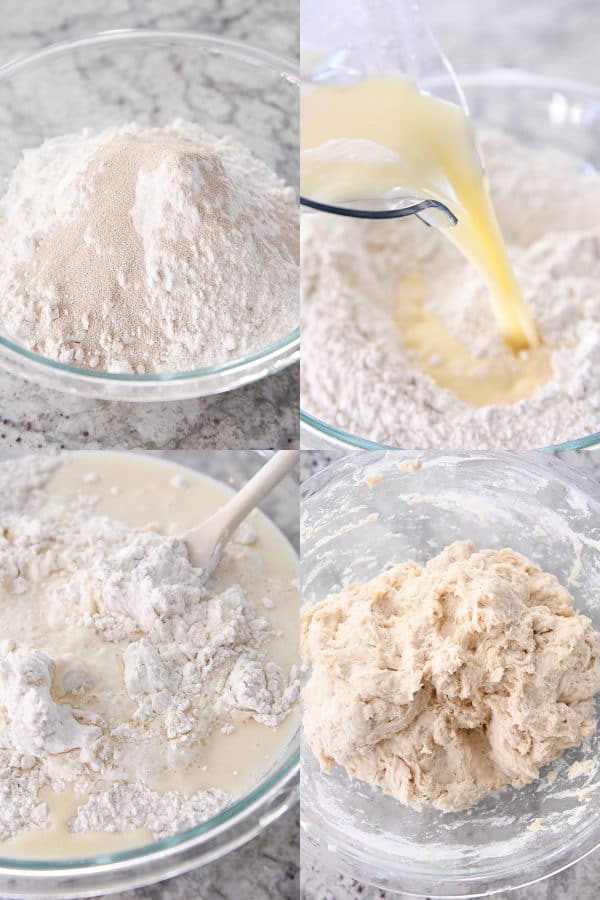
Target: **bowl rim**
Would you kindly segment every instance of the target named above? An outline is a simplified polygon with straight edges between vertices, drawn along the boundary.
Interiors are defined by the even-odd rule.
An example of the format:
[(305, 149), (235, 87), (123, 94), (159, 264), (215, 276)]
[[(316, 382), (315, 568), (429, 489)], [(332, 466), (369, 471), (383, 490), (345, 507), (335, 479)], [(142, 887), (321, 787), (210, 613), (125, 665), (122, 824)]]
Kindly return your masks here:
[[(392, 882), (385, 883), (373, 873), (375, 858), (368, 848), (363, 848), (320, 829), (324, 819), (307, 815), (301, 796), (301, 817), (305, 836), (324, 853), (331, 853), (333, 858), (360, 867), (349, 873), (354, 877), (361, 877), (358, 873), (362, 867), (362, 875), (369, 883), (381, 889), (417, 897), (428, 897), (444, 900), (448, 898), (475, 898), (526, 887), (551, 877), (572, 866), (600, 848), (600, 815), (588, 823), (574, 836), (568, 833), (562, 843), (559, 839), (524, 863), (520, 873), (513, 875), (508, 863), (491, 865), (483, 872), (472, 875), (451, 872), (435, 873), (421, 865), (412, 871), (396, 868), (390, 876)], [(435, 460), (441, 458), (459, 465), (491, 459), (501, 465), (517, 466), (525, 472), (530, 470), (582, 492), (600, 508), (600, 486), (590, 475), (568, 464), (565, 460), (538, 450), (511, 451), (506, 449), (469, 451), (463, 449), (407, 450), (380, 447), (370, 451), (356, 452), (334, 459), (301, 483), (303, 505), (316, 502), (320, 493), (328, 488), (332, 481), (352, 480), (355, 469), (372, 465), (394, 456), (403, 459)], [(412, 473), (402, 473), (408, 480)]]
[[(168, 859), (179, 852), (201, 846), (203, 838), (212, 838), (224, 833), (228, 827), (241, 821), (254, 812), (266, 801), (276, 796), (282, 788), (288, 785), (293, 788), (300, 765), (299, 749), (295, 749), (272, 775), (262, 781), (254, 788), (225, 809), (198, 825), (173, 835), (126, 850), (89, 856), (62, 859), (13, 858), (0, 856), (0, 877), (20, 875), (24, 877), (52, 878), (59, 874), (63, 876), (75, 876), (110, 873), (121, 870), (133, 862), (150, 862)], [(295, 748), (299, 741), (299, 728), (289, 744), (290, 749)]]
[[(380, 444), (352, 434), (327, 423), (320, 419), (300, 409), (300, 422), (306, 434), (314, 435), (318, 438), (328, 440), (334, 445), (350, 449), (365, 450), (387, 450), (400, 451), (408, 449), (385, 444)], [(543, 451), (552, 452), (556, 451), (579, 450), (596, 446), (600, 441), (600, 431), (582, 437), (554, 445), (549, 445), (538, 448), (530, 448), (514, 452)]]
[[(141, 400), (150, 399), (151, 388), (172, 386), (180, 398), (197, 396), (197, 389), (205, 382), (226, 375), (224, 386), (212, 384), (208, 393), (216, 393), (256, 380), (266, 374), (265, 367), (275, 371), (293, 364), (298, 358), (300, 339), (299, 325), (286, 335), (256, 351), (215, 365), (188, 370), (143, 374), (121, 373), (85, 368), (58, 361), (37, 353), (0, 334), (0, 360), (7, 364), (9, 371), (14, 371), (20, 362), (29, 369), (21, 375), (35, 379), (36, 374), (50, 379), (57, 372), (70, 383), (72, 391), (86, 384), (85, 392), (104, 386), (123, 387), (118, 399)], [(15, 57), (0, 67), (0, 82), (41, 61), (70, 53), (85, 47), (98, 47), (130, 42), (151, 44), (172, 41), (201, 48), (216, 55), (227, 56), (259, 69), (269, 70), (295, 87), (300, 85), (299, 64), (291, 59), (242, 41), (226, 38), (206, 32), (184, 32), (176, 30), (155, 30), (126, 28), (101, 31), (81, 38), (49, 44), (33, 52)], [(240, 380), (230, 383), (238, 375)], [(67, 384), (61, 389), (69, 390)]]
[[(536, 74), (525, 69), (505, 67), (477, 72), (470, 72), (460, 75), (460, 84), (468, 86), (483, 85), (494, 87), (524, 86), (541, 90), (555, 89), (572, 90), (594, 97), (600, 98), (600, 86), (589, 82)], [(301, 427), (304, 435), (325, 441), (331, 446), (363, 450), (400, 450), (405, 448), (377, 442), (354, 434), (325, 421), (301, 407), (299, 414)], [(600, 430), (590, 434), (538, 448), (526, 448), (553, 451), (585, 449), (600, 444)], [(448, 82), (448, 76), (427, 79), (429, 87)]]
[[(120, 890), (146, 883), (143, 874), (130, 872), (131, 864), (177, 864), (177, 857), (199, 848), (209, 840), (226, 834), (228, 829), (241, 824), (268, 804), (275, 804), (273, 814), (268, 806), (264, 822), (260, 819), (261, 830), (288, 808), (297, 804), (299, 800), (300, 744), (301, 722), (299, 717), (297, 726), (287, 744), (281, 749), (277, 768), (234, 802), (200, 824), (181, 831), (172, 836), (145, 843), (125, 850), (63, 859), (4, 856), (0, 847), (0, 891), (5, 887), (3, 879), (19, 879), (17, 889), (11, 880), (11, 892), (15, 896), (39, 896), (36, 889), (52, 890), (54, 879), (79, 879), (74, 886), (80, 890), (95, 887), (89, 880), (104, 874), (129, 876), (127, 883), (120, 884), (113, 889)], [(194, 469), (170, 456), (154, 456), (151, 451), (137, 451), (80, 449), (61, 451), (66, 457), (93, 456), (99, 454), (114, 456), (138, 456), (154, 465), (174, 467), (218, 483), (233, 495), (236, 489), (218, 477), (206, 474), (202, 469)], [(300, 563), (299, 553), (277, 522), (263, 512), (262, 516), (274, 527)], [(192, 860), (169, 874), (177, 874), (203, 863)], [(248, 454), (260, 457), (271, 457), (274, 451), (248, 450)], [(228, 850), (244, 843), (248, 838), (245, 832), (242, 839), (238, 838)], [(70, 896), (82, 897), (88, 894), (51, 894), (58, 897)], [(287, 482), (294, 478), (293, 470), (283, 481)], [(19, 888), (27, 893), (20, 895)]]

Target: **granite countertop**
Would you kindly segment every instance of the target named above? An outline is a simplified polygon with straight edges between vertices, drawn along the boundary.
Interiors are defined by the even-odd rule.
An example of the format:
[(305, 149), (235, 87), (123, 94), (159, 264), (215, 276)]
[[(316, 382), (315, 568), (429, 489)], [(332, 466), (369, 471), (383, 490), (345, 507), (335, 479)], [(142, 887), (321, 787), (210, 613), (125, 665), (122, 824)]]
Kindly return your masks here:
[(243, 847), (228, 854), (216, 862), (169, 880), (150, 886), (116, 894), (102, 895), (98, 900), (299, 900), (299, 824), (297, 810), (292, 810), (268, 828), (258, 837)]
[[(394, 898), (398, 900), (409, 900), (408, 896), (395, 894), (374, 888), (343, 875), (331, 868), (327, 856), (317, 851), (301, 836), (301, 900), (382, 900)], [(600, 880), (600, 852), (596, 851), (576, 865), (557, 875), (538, 884), (513, 891), (493, 895), (500, 900), (564, 900), (576, 897), (580, 900), (597, 900)], [(600, 479), (600, 450), (585, 452), (563, 452), (553, 454), (580, 471), (596, 480)], [(302, 482), (345, 455), (342, 451), (334, 450), (329, 452), (313, 451), (302, 451), (301, 478)]]
[[(141, 446), (151, 448), (254, 448), (298, 446), (299, 365), (295, 365), (255, 384), (217, 396), (183, 401), (152, 403), (131, 403), (86, 399), (43, 388), (0, 370), (0, 446), (36, 449), (49, 446), (126, 449)], [(195, 4), (176, 0), (84, 0), (24, 0), (20, 3), (11, 3), (5, 12), (0, 40), (0, 64), (48, 44), (84, 36), (104, 30), (129, 27), (211, 32), (259, 45), (283, 55), (297, 56), (298, 21), (296, 0), (264, 0), (259, 4), (246, 0), (209, 0)]]

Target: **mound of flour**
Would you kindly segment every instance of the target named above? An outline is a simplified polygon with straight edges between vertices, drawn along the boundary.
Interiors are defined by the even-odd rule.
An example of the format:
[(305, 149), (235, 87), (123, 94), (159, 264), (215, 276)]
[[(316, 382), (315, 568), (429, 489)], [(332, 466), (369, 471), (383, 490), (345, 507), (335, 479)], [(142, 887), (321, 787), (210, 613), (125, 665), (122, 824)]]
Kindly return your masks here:
[(141, 373), (184, 370), (219, 363), (258, 350), (293, 330), (297, 326), (298, 220), (294, 192), (244, 146), (228, 138), (216, 138), (192, 124), (178, 120), (165, 129), (144, 129), (134, 123), (95, 134), (88, 131), (56, 138), (25, 152), (0, 203), (0, 321), (5, 331), (33, 351), (68, 364), (114, 372)]
[(525, 449), (571, 439), (596, 431), (600, 425), (600, 175), (583, 172), (579, 162), (555, 151), (527, 149), (504, 134), (483, 135), (482, 144), (496, 209), (518, 278), (545, 345), (551, 350), (553, 377), (531, 398), (512, 405), (491, 405), (474, 409), (421, 371), (393, 321), (401, 280), (417, 271), (426, 282), (428, 307), (440, 317), (452, 335), (461, 340), (474, 355), (484, 358), (508, 353), (498, 336), (485, 286), (475, 270), (442, 234), (414, 219), (388, 222), (366, 222), (319, 214), (302, 217), (303, 304), (303, 407), (310, 413), (357, 436), (397, 446), (424, 448), (446, 446)]
[[(273, 728), (282, 722), (295, 705), (300, 687), (296, 667), (284, 669), (269, 659), (268, 642), (277, 633), (238, 584), (216, 594), (190, 564), (184, 543), (149, 530), (139, 531), (93, 513), (93, 503), (46, 504), (44, 486), (61, 461), (31, 457), (0, 464), (0, 492), (9, 498), (14, 487), (19, 500), (0, 512), (0, 682), (0, 841), (48, 822), (46, 804), (38, 796), (39, 789), (47, 786), (58, 792), (73, 785), (86, 796), (70, 821), (72, 831), (150, 829), (158, 838), (203, 821), (230, 802), (223, 790), (207, 789), (188, 796), (159, 788), (165, 773), (179, 775), (189, 766), (201, 766), (203, 742), (217, 730), (227, 735), (250, 718)], [(242, 560), (255, 552), (244, 534), (233, 552)], [(15, 616), (23, 620), (22, 638), (6, 639)], [(102, 672), (101, 683), (95, 682), (94, 673)]]

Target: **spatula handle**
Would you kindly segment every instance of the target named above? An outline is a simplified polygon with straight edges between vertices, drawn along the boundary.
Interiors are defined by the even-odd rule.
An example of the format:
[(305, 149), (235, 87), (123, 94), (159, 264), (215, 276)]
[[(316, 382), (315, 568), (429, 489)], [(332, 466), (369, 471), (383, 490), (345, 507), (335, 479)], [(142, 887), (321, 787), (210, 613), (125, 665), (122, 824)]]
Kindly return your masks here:
[(247, 516), (285, 475), (297, 465), (299, 458), (299, 450), (279, 450), (253, 477), (250, 481), (219, 510), (218, 514), (224, 523), (228, 519), (227, 530), (229, 536)]

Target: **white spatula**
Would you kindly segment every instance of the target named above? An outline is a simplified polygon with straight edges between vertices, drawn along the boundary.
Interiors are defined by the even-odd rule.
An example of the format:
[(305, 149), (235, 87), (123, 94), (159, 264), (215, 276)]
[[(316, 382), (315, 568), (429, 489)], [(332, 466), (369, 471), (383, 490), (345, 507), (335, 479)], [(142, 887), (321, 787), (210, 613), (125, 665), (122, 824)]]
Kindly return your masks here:
[(187, 545), (192, 565), (202, 569), (204, 575), (207, 579), (218, 565), (224, 549), (236, 528), (270, 491), (297, 465), (299, 458), (299, 450), (279, 450), (245, 486), (222, 507), (203, 523), (185, 534), (183, 539)]

